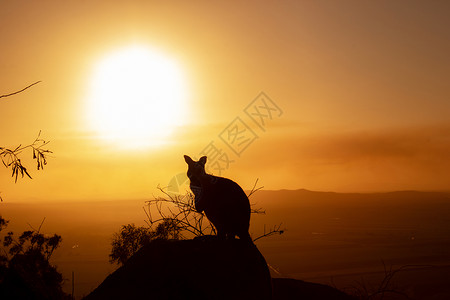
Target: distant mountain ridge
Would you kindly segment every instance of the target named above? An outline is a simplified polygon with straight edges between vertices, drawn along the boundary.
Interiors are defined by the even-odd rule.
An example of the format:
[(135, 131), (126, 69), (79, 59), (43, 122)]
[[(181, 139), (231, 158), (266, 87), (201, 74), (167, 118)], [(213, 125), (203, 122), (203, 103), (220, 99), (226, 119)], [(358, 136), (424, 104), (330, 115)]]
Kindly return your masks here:
[[(410, 190), (399, 190), (380, 192), (341, 192), (329, 191), (311, 190), (302, 188), (294, 189), (264, 189), (264, 188), (254, 193), (254, 195), (263, 194), (271, 194), (276, 193), (280, 195), (297, 196), (303, 197), (308, 196), (312, 196), (320, 198), (329, 197), (351, 197), (349, 198), (362, 197), (377, 198), (398, 196), (403, 197), (410, 197), (414, 199), (422, 199), (426, 197), (450, 199), (450, 191), (432, 191)], [(119, 198), (106, 199), (100, 198), (95, 198), (91, 200), (87, 199), (72, 199), (68, 200), (64, 199), (53, 200), (49, 200), (34, 198), (29, 200), (25, 199), (16, 199), (5, 201), (0, 203), (0, 207), (15, 204), (33, 204), (35, 203), (41, 205), (57, 203), (60, 204), (84, 204), (88, 203), (99, 204), (104, 204), (105, 202), (114, 203), (120, 203), (125, 201), (130, 202), (139, 202), (143, 203), (153, 197), (143, 197), (141, 198), (135, 198), (131, 199)], [(251, 190), (245, 189), (244, 191), (248, 194)], [(165, 196), (157, 193), (153, 193), (157, 196)]]
[(392, 200), (399, 201), (421, 201), (425, 200), (429, 201), (431, 200), (436, 201), (450, 201), (450, 192), (430, 191), (407, 191), (409, 190), (401, 191), (384, 192), (362, 193), (344, 193), (328, 191), (313, 191), (305, 189), (290, 190), (284, 189), (279, 190), (261, 190), (256, 192), (252, 197), (267, 197), (276, 195), (278, 199), (292, 200), (292, 198), (296, 198), (300, 200), (324, 200), (328, 201), (341, 200), (345, 200), (351, 202), (357, 200), (374, 200), (383, 201), (387, 200), (392, 201)]

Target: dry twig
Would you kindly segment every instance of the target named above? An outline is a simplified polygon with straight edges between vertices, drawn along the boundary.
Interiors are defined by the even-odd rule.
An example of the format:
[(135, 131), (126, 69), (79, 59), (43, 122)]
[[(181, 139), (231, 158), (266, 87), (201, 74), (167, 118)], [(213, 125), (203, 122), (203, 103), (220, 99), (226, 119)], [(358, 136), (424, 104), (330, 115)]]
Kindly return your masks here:
[(1, 95), (0, 94), (0, 98), (3, 98), (12, 96), (20, 93), (37, 84), (41, 82), (42, 81), (38, 81), (36, 82), (35, 82), (20, 90), (9, 94)]

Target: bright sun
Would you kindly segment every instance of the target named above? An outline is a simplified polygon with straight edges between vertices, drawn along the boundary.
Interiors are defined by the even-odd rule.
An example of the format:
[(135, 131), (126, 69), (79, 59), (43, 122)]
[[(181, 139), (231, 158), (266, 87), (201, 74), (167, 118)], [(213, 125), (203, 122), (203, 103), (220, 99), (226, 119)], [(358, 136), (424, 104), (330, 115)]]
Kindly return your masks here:
[(185, 82), (180, 69), (175, 62), (161, 53), (142, 46), (133, 46), (115, 52), (105, 57), (96, 65), (91, 82), (91, 87), (88, 99), (88, 117), (91, 128), (95, 131), (101, 139), (113, 142), (115, 145), (127, 148), (143, 148), (159, 146), (165, 143), (176, 127), (182, 125), (186, 110), (186, 93)]

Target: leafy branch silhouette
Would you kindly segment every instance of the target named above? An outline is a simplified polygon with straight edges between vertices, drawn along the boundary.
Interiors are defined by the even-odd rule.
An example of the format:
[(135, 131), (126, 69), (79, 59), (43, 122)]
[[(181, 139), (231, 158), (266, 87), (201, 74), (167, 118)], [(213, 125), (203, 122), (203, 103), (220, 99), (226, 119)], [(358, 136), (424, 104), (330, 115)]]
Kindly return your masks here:
[(19, 156), (23, 151), (28, 149), (32, 149), (33, 157), (37, 164), (37, 170), (43, 169), (47, 162), (47, 155), (53, 152), (45, 148), (44, 147), (50, 142), (44, 140), (40, 138), (41, 131), (39, 131), (38, 135), (34, 141), (30, 144), (25, 146), (20, 145), (13, 149), (9, 149), (4, 147), (0, 147), (0, 157), (4, 166), (12, 169), (12, 177), (15, 177), (15, 182), (17, 182), (18, 177), (19, 173), (23, 179), (25, 175), (31, 179), (32, 179), (31, 175), (28, 173), (27, 168), (23, 165), (21, 160)]
[[(0, 145), (0, 157), (3, 164), (6, 168), (12, 168), (12, 176), (16, 183), (20, 174), (23, 179), (24, 175), (31, 179), (32, 178), (28, 171), (27, 167), (24, 166), (20, 158), (20, 154), (24, 151), (30, 149), (32, 150), (33, 158), (37, 164), (37, 170), (43, 169), (43, 168), (47, 163), (47, 156), (52, 152), (46, 148), (49, 141), (46, 141), (40, 137), (42, 131), (39, 131), (38, 135), (32, 143), (28, 145), (22, 146), (22, 144), (14, 148), (8, 148)], [(41, 82), (40, 80), (29, 85), (22, 89), (8, 94), (0, 95), (0, 98), (4, 98), (19, 94), (20, 93)], [(3, 199), (0, 195), (0, 201), (3, 201)]]

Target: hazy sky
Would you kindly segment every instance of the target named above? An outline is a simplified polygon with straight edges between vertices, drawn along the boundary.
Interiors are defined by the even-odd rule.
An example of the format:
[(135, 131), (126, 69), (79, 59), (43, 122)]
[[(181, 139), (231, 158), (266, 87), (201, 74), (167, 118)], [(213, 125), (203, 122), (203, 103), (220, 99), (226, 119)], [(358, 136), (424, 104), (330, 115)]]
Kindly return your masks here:
[[(14, 184), (10, 177), (10, 170), (0, 169), (0, 194), (9, 201), (36, 199), (148, 198), (158, 185), (167, 186), (174, 176), (187, 170), (182, 155), (198, 156), (216, 147), (220, 151), (222, 175), (236, 180), (245, 188), (251, 188), (256, 178), (268, 189), (305, 189), (343, 191), (430, 190), (448, 190), (450, 174), (450, 86), (448, 82), (450, 67), (450, 1), (249, 1), (241, 2), (185, 1), (160, 3), (155, 1), (0, 1), (0, 83), (0, 94), (11, 93), (39, 79), (43, 82), (18, 95), (0, 99), (0, 146), (13, 147), (33, 141), (40, 129), (53, 153), (44, 171), (36, 171), (29, 152), (23, 152), (34, 180), (23, 179)], [(168, 108), (158, 108), (148, 113), (149, 119), (160, 118), (177, 127), (168, 132), (163, 144), (154, 143), (153, 147), (123, 148), (124, 142), (103, 141), (89, 122), (93, 101), (90, 96), (96, 66), (111, 54), (130, 47), (139, 47), (160, 53), (178, 67), (184, 84), (182, 103)], [(132, 103), (133, 94), (123, 93), (124, 103)], [(250, 114), (257, 105), (263, 118)], [(265, 92), (266, 107), (257, 96)], [(152, 80), (148, 79), (148, 89), (153, 96)], [(244, 134), (240, 136), (230, 136), (234, 129)], [(126, 124), (133, 121), (129, 118), (117, 121)], [(131, 110), (128, 115), (139, 114), (139, 109)], [(224, 157), (233, 162), (224, 167)]]

